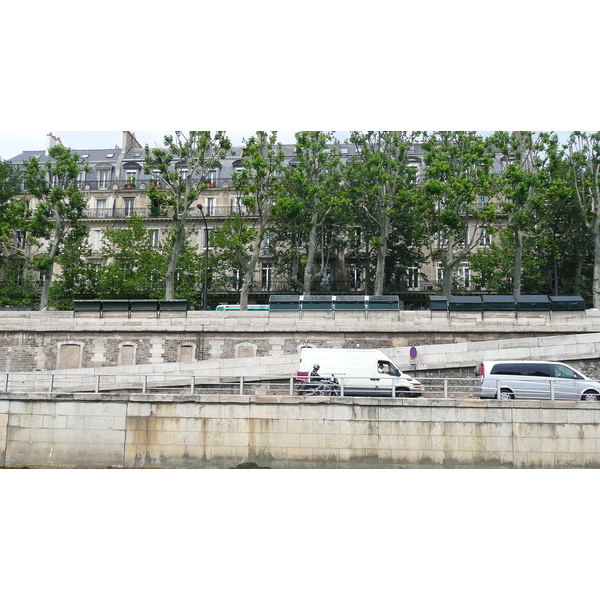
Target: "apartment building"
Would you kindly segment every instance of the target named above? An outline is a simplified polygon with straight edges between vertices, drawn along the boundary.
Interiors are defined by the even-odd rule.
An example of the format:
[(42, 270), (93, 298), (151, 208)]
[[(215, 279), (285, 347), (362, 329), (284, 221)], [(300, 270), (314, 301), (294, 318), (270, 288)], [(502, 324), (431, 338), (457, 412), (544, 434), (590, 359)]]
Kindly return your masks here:
[[(86, 222), (90, 230), (90, 243), (93, 249), (92, 261), (100, 266), (104, 260), (102, 253), (103, 232), (106, 228), (124, 227), (128, 218), (134, 214), (143, 218), (148, 229), (152, 231), (154, 244), (158, 244), (169, 231), (170, 219), (153, 207), (148, 194), (149, 187), (161, 184), (156, 175), (144, 173), (145, 150), (132, 132), (123, 132), (121, 145), (108, 149), (74, 150), (89, 164), (89, 172), (80, 173), (80, 185), (87, 197)], [(209, 188), (204, 190), (197, 206), (191, 212), (187, 222), (191, 240), (201, 255), (210, 243), (211, 231), (221, 225), (225, 219), (241, 209), (239, 197), (233, 185), (232, 174), (242, 169), (242, 145), (231, 148), (220, 167), (209, 174)], [(331, 294), (365, 294), (365, 269), (360, 253), (349, 247), (332, 260), (329, 271), (324, 276), (316, 293)], [(385, 292), (397, 294), (405, 301), (424, 302), (436, 288), (441, 278), (440, 265), (431, 263), (409, 268), (403, 287)], [(250, 299), (251, 303), (266, 301), (271, 293), (291, 293), (288, 282), (277, 280), (266, 245), (256, 270), (254, 284)], [(209, 295), (210, 301), (237, 302), (237, 292), (241, 286), (241, 274), (231, 273), (231, 284), (222, 289), (211, 289)], [(19, 165), (35, 156), (43, 163), (49, 158), (48, 153), (51, 147), (62, 142), (56, 136), (48, 133), (45, 151), (24, 151), (10, 161)], [(422, 178), (424, 167), (422, 148), (416, 145), (410, 159), (411, 165), (417, 167), (418, 177)], [(466, 290), (471, 288), (469, 264), (465, 262), (459, 267), (459, 275)], [(340, 144), (341, 160), (347, 161), (357, 154), (353, 144)], [(283, 145), (286, 165), (294, 165), (294, 145)], [(489, 243), (489, 237), (482, 232), (482, 244)]]

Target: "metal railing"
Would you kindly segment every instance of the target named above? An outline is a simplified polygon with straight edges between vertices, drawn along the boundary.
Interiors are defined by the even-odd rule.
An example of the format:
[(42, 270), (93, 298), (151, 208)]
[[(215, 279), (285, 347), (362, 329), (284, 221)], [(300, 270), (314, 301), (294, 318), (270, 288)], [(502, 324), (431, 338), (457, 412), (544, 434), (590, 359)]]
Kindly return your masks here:
[[(306, 391), (307, 381), (293, 376), (211, 376), (180, 373), (160, 374), (135, 374), (131, 375), (48, 372), (14, 372), (0, 374), (0, 391), (7, 393), (40, 392), (53, 393), (93, 393), (188, 394), (206, 396), (294, 396), (324, 400), (328, 393), (310, 393), (303, 396)], [(359, 395), (369, 397), (387, 397), (388, 401), (407, 397), (426, 400), (480, 400), (476, 393), (478, 382), (470, 378), (436, 378), (417, 376), (421, 384), (421, 394), (386, 388)], [(582, 398), (561, 398), (555, 392), (554, 382), (549, 382), (548, 389), (540, 391), (535, 398), (523, 398), (519, 400), (578, 401)], [(337, 393), (330, 396), (328, 400), (335, 401), (335, 397), (353, 397), (357, 394), (346, 394), (357, 378), (347, 377), (338, 377), (339, 387)]]
[[(158, 182), (150, 177), (140, 176), (132, 178), (103, 180), (87, 180), (78, 182), (79, 188), (84, 191), (107, 191), (127, 189), (136, 190), (146, 190), (151, 187), (155, 187), (159, 189), (167, 189), (166, 185)], [(233, 180), (230, 178), (220, 178), (206, 183), (209, 189), (230, 189), (235, 193), (233, 185)]]
[[(84, 209), (85, 218), (92, 219), (112, 219), (127, 218), (132, 215), (136, 215), (145, 218), (159, 218), (170, 217), (170, 211), (163, 208), (137, 207), (131, 208), (106, 208)], [(238, 209), (234, 207), (227, 207), (219, 206), (208, 209), (204, 209), (204, 217), (227, 217), (239, 213)], [(203, 218), (199, 209), (195, 208), (189, 212), (189, 218)], [(245, 216), (254, 217), (258, 215), (244, 211), (241, 214)]]

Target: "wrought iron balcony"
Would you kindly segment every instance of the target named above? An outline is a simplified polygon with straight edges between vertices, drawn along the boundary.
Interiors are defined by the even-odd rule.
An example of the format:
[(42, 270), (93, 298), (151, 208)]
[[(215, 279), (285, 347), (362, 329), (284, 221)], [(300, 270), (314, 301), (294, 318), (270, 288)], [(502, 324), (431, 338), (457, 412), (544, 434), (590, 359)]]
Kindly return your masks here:
[[(133, 190), (147, 190), (151, 187), (162, 188), (166, 189), (165, 185), (158, 182), (150, 177), (142, 176), (117, 180), (88, 180), (79, 182), (80, 189), (86, 191), (108, 191)], [(209, 189), (216, 189), (225, 190), (229, 189), (233, 190), (233, 183), (231, 178), (220, 178), (207, 183)]]
[[(135, 214), (137, 216), (144, 218), (170, 218), (170, 209), (165, 207), (160, 208), (141, 207), (137, 208), (104, 208), (86, 209), (84, 212), (86, 219), (125, 219)], [(218, 206), (208, 209), (204, 207), (204, 217), (209, 218), (226, 218), (233, 215), (238, 214), (238, 208)], [(198, 219), (202, 217), (200, 210), (194, 207), (188, 215), (188, 219)], [(258, 215), (245, 212), (241, 213), (246, 216), (253, 217)]]

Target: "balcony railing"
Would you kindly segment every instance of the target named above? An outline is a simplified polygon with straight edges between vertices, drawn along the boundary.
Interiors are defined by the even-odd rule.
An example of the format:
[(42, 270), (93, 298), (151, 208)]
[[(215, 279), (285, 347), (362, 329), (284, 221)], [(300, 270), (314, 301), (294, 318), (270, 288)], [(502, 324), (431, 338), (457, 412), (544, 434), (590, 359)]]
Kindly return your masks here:
[[(91, 181), (83, 181), (79, 182), (80, 189), (86, 191), (104, 191), (125, 190), (129, 189), (134, 190), (146, 190), (152, 187), (166, 189), (166, 185), (155, 182), (152, 178), (140, 176), (133, 179), (112, 180), (107, 180), (99, 181), (95, 180)], [(229, 189), (233, 190), (233, 182), (231, 178), (220, 178), (207, 183), (209, 189)]]
[[(170, 209), (142, 207), (140, 208), (106, 208), (86, 209), (84, 212), (85, 218), (92, 219), (123, 219), (134, 215), (144, 218), (170, 218)], [(204, 217), (210, 217), (225, 218), (233, 215), (238, 214), (238, 209), (233, 207), (214, 207), (210, 209), (204, 209)], [(195, 219), (203, 217), (200, 210), (194, 207), (189, 213), (188, 218)], [(246, 216), (253, 217), (258, 215), (244, 211), (242, 214)]]

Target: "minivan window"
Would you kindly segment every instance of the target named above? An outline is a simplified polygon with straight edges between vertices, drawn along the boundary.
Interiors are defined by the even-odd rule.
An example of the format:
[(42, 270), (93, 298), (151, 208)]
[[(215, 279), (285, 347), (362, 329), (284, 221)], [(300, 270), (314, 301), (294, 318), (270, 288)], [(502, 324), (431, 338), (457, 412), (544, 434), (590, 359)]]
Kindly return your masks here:
[(550, 377), (551, 373), (550, 369), (551, 365), (539, 363), (502, 363), (492, 366), (491, 375), (529, 376), (532, 377)]
[(511, 375), (518, 376), (522, 375), (522, 371), (523, 365), (518, 363), (501, 363), (493, 366), (490, 373), (492, 375)]
[(523, 374), (524, 376), (541, 377), (550, 377), (551, 375), (550, 365), (546, 364), (533, 363), (529, 363), (524, 365)]
[(566, 366), (556, 364), (558, 365), (553, 365), (554, 369), (554, 376), (559, 378), (576, 379), (580, 378), (573, 370)]

